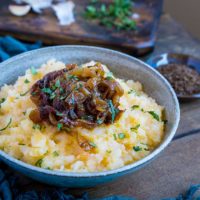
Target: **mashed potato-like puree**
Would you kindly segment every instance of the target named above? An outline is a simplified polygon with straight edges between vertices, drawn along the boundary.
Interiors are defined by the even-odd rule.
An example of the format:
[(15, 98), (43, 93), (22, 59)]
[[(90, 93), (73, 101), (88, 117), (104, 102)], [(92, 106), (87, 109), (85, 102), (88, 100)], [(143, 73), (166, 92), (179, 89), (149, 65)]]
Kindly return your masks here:
[[(0, 149), (12, 156), (16, 158), (32, 165), (53, 170), (59, 170), (79, 172), (90, 172), (108, 170), (119, 168), (123, 166), (137, 161), (148, 155), (154, 149), (158, 146), (162, 139), (164, 132), (164, 123), (162, 120), (163, 107), (157, 104), (154, 99), (150, 98), (142, 90), (142, 86), (139, 82), (135, 82), (131, 80), (125, 81), (120, 79), (116, 79), (120, 84), (124, 90), (124, 94), (121, 98), (119, 108), (124, 111), (120, 117), (115, 123), (108, 125), (103, 124), (93, 129), (77, 128), (68, 133), (65, 131), (59, 131), (56, 127), (44, 122), (42, 126), (33, 123), (29, 118), (29, 113), (37, 107), (31, 100), (29, 90), (34, 83), (48, 73), (65, 67), (64, 63), (54, 60), (50, 60), (36, 71), (35, 68), (28, 69), (25, 75), (18, 78), (14, 85), (5, 85), (1, 88), (0, 95), (1, 102), (0, 115)], [(92, 151), (88, 152), (83, 150), (77, 143), (77, 133), (88, 140), (94, 147)], [(108, 72), (108, 70), (104, 65), (104, 69)]]

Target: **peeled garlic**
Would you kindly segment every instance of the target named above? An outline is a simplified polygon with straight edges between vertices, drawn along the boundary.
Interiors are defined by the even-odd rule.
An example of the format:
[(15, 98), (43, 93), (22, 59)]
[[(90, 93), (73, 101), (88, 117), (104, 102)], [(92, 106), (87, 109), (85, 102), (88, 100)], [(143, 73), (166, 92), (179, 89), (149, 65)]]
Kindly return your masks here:
[(59, 21), (60, 25), (69, 25), (75, 21), (73, 10), (75, 6), (75, 5), (72, 1), (68, 1), (66, 2), (62, 2), (52, 6), (53, 10), (54, 10), (57, 17)]
[(14, 5), (10, 4), (8, 8), (11, 13), (16, 16), (24, 16), (25, 15), (30, 11), (31, 7), (30, 5), (16, 5), (12, 4)]

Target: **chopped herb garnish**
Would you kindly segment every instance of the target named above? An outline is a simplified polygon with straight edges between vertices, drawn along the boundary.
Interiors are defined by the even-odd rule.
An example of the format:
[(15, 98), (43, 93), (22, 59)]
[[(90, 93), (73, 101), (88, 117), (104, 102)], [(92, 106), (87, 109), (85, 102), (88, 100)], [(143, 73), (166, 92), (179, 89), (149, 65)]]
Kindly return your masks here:
[(51, 170), (53, 169), (51, 167), (47, 167), (44, 169)]
[(24, 82), (26, 84), (30, 83), (31, 82), (27, 79), (25, 79)]
[(131, 108), (132, 110), (139, 109), (139, 105), (133, 105)]
[(35, 129), (41, 130), (41, 128), (42, 128), (40, 124), (34, 124), (32, 128), (35, 130), (37, 130)]
[(112, 117), (112, 124), (114, 122), (116, 114), (115, 107), (113, 105), (112, 100), (110, 100), (108, 101), (110, 109), (110, 110)]
[(137, 152), (142, 150), (143, 149), (139, 146), (135, 146), (134, 145), (133, 150)]
[(59, 89), (61, 94), (62, 92), (63, 94), (64, 90), (61, 86)]
[(113, 73), (112, 72), (108, 72), (106, 75), (106, 79), (109, 80), (113, 79)]
[(65, 95), (60, 97), (60, 98), (58, 99), (63, 100), (68, 96), (67, 92)]
[(20, 93), (20, 96), (24, 96), (29, 93), (30, 90), (27, 91), (23, 93)]
[(34, 96), (38, 93), (35, 92), (32, 92), (31, 95)]
[(1, 105), (4, 101), (5, 102), (6, 99), (5, 98), (1, 98), (0, 101), (0, 107), (1, 109)]
[(63, 113), (57, 111), (56, 114), (58, 116), (63, 116)]
[(152, 115), (152, 117), (158, 121), (160, 121), (160, 118), (158, 114), (153, 111), (148, 111), (148, 113)]
[(59, 154), (56, 150), (55, 152), (54, 150), (53, 155), (55, 157), (59, 156)]
[(162, 120), (164, 124), (167, 124), (168, 120)]
[(140, 126), (140, 124), (138, 124), (134, 127), (131, 127), (130, 130), (136, 132)]
[(117, 140), (117, 135), (115, 134), (113, 134), (114, 139)]
[(56, 94), (54, 92), (50, 94), (50, 99), (54, 99), (56, 96)]
[(20, 145), (24, 146), (26, 144), (22, 143), (17, 144)]
[(91, 142), (89, 142), (90, 146), (93, 146), (91, 147), (96, 148), (97, 146), (95, 143)]
[(102, 124), (103, 122), (103, 120), (102, 119), (98, 119), (96, 122), (98, 123), (96, 124)]
[(124, 139), (125, 138), (125, 134), (123, 133), (119, 133), (118, 136), (119, 139)]
[(73, 75), (68, 75), (67, 78), (71, 80), (71, 79), (78, 80), (79, 80), (77, 76)]
[(113, 152), (110, 150), (105, 151), (108, 153), (109, 153)]
[(58, 123), (57, 125), (57, 129), (60, 131), (61, 129), (62, 131), (63, 125), (62, 123)]
[(83, 118), (82, 119), (86, 120), (93, 121), (93, 117), (90, 115), (85, 115), (81, 117)]
[(31, 71), (32, 75), (36, 75), (38, 73), (36, 69), (33, 67), (31, 67)]
[(136, 94), (134, 95), (139, 96), (138, 92), (135, 90), (132, 89), (128, 91), (128, 94)]
[(35, 164), (35, 166), (40, 167), (42, 167), (43, 159), (42, 158), (38, 160)]
[(25, 114), (23, 115), (26, 115), (26, 111), (25, 111), (21, 113)]
[(73, 93), (70, 100), (71, 104), (75, 105), (73, 104), (75, 104), (75, 100), (74, 95)]
[(58, 79), (55, 84), (55, 87), (58, 88), (60, 87), (60, 80)]
[(146, 151), (150, 151), (149, 150), (147, 147), (143, 149)]
[(52, 90), (49, 88), (44, 88), (43, 87), (42, 92), (49, 94), (52, 94)]
[(5, 130), (9, 127), (12, 122), (12, 118), (10, 118), (8, 123), (5, 127), (0, 129), (0, 131), (4, 131)]
[[(131, 17), (131, 16), (133, 12), (133, 5), (131, 0), (113, 0), (113, 2), (108, 5), (102, 4), (101, 5), (97, 4), (97, 7), (92, 1), (91, 4), (86, 7), (85, 16), (88, 19), (94, 20), (98, 20), (99, 24), (103, 25), (110, 28), (114, 27), (118, 30), (134, 30), (136, 27), (136, 23)], [(96, 3), (96, 0), (92, 0), (95, 1)]]

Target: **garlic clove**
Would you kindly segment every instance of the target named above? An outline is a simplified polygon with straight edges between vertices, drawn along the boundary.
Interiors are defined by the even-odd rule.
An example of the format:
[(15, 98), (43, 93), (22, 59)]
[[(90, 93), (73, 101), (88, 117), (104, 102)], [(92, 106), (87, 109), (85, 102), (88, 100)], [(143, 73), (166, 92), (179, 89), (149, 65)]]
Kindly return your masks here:
[(27, 14), (29, 14), (27, 13), (31, 10), (31, 6), (29, 5), (18, 5), (10, 4), (8, 8), (11, 13), (16, 16), (23, 16)]

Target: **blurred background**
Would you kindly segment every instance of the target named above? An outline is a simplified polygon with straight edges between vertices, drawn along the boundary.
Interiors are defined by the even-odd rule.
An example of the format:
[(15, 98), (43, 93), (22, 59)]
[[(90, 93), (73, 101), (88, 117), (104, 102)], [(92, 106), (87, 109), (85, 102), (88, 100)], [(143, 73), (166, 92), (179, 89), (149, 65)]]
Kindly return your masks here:
[(199, 18), (200, 20), (200, 14), (199, 10), (200, 6), (200, 0), (165, 0), (164, 3), (164, 12), (169, 13), (170, 13), (171, 16), (181, 23), (182, 23), (185, 28), (197, 38), (199, 38), (200, 40), (200, 23)]

